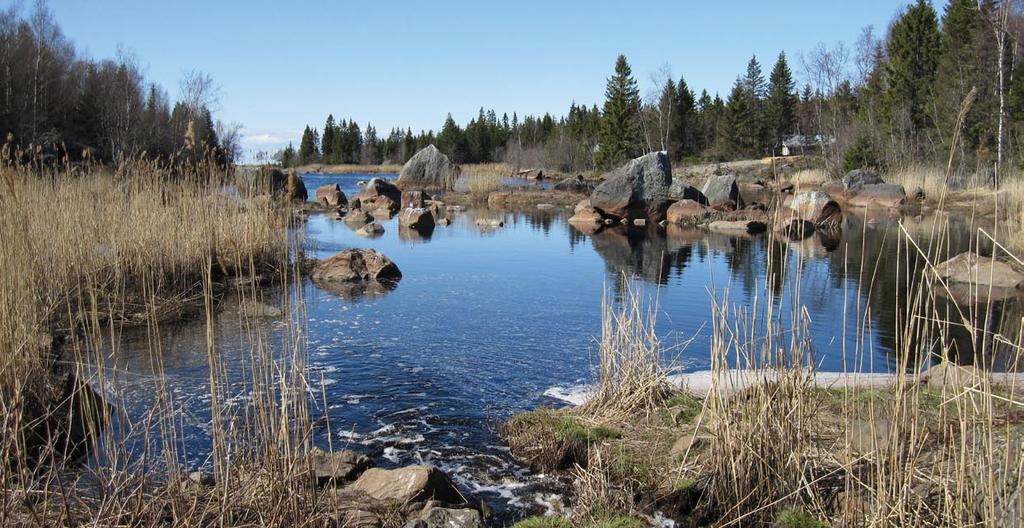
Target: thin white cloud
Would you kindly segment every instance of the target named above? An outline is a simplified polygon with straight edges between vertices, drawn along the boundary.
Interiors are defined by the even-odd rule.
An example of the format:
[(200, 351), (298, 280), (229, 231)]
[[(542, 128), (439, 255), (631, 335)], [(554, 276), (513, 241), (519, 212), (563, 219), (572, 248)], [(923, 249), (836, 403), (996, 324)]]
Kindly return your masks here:
[(247, 132), (243, 132), (242, 137), (242, 142), (251, 145), (275, 145), (287, 142), (288, 138), (280, 134), (268, 133), (259, 133), (251, 134)]

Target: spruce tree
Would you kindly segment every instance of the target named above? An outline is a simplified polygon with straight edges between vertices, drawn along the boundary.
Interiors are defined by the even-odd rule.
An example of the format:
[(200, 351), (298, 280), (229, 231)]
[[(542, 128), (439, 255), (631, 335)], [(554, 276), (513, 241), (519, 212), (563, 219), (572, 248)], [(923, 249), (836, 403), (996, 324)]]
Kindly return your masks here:
[(676, 161), (698, 153), (697, 142), (697, 115), (695, 97), (682, 76), (675, 88), (675, 101), (672, 116), (670, 135), (671, 154)]
[(926, 0), (917, 0), (892, 26), (888, 47), (886, 108), (890, 120), (902, 112), (906, 114), (914, 131), (921, 131), (932, 124), (927, 107), (933, 97), (940, 47), (940, 35), (935, 11)]
[(753, 155), (759, 148), (759, 127), (757, 101), (747, 79), (737, 78), (731, 91), (726, 106), (725, 113), (720, 131), (720, 146), (721, 154), (733, 157), (747, 157)]
[(307, 125), (303, 132), (298, 153), (298, 164), (303, 165), (313, 163), (317, 160), (317, 150), (315, 132)]
[(333, 114), (329, 114), (324, 126), (321, 141), (321, 156), (324, 163), (337, 163), (334, 154), (336, 126)]
[[(941, 43), (941, 53), (936, 72), (936, 85), (935, 99), (939, 130), (944, 139), (944, 150), (948, 149), (955, 126), (961, 103), (972, 87), (978, 87), (985, 99), (989, 92), (984, 89), (984, 80), (980, 78), (979, 57), (976, 56), (979, 40), (984, 37), (978, 33), (983, 29), (977, 0), (951, 0), (946, 8), (942, 22)], [(968, 116), (964, 132), (965, 142), (973, 146), (977, 145), (983, 113), (978, 111), (982, 105), (978, 105)]]
[(795, 93), (795, 84), (784, 52), (781, 52), (771, 74), (765, 106), (766, 119), (770, 136), (770, 145), (776, 145), (780, 143), (784, 135), (791, 133), (796, 125), (796, 115), (797, 97)]
[(606, 97), (602, 122), (600, 147), (597, 161), (602, 166), (609, 167), (637, 156), (641, 152), (640, 123), (640, 99), (637, 84), (632, 75), (631, 69), (624, 55), (619, 55), (616, 61), (615, 74), (607, 79)]
[(748, 92), (747, 102), (750, 106), (749, 115), (749, 122), (742, 125), (751, 136), (745, 143), (749, 142), (749, 147), (745, 148), (744, 153), (753, 154), (763, 151), (768, 141), (768, 130), (764, 106), (767, 95), (767, 86), (759, 63), (755, 54), (748, 63), (744, 83)]

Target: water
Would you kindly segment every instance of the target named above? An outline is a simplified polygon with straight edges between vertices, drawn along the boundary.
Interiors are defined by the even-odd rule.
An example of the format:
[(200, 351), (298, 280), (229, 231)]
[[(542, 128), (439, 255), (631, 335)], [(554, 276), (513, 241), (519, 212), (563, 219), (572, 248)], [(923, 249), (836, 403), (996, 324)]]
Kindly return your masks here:
[[(323, 393), (331, 426), (319, 421), (314, 441), (320, 446), (351, 447), (375, 455), (382, 466), (429, 462), (448, 470), (464, 490), (482, 496), (505, 518), (543, 507), (549, 481), (516, 465), (493, 427), (516, 411), (561, 403), (544, 394), (555, 387), (571, 387), (592, 380), (603, 295), (620, 298), (624, 292), (623, 273), (637, 277), (640, 290), (658, 305), (658, 330), (666, 346), (666, 362), (682, 372), (709, 369), (711, 295), (738, 305), (766, 307), (770, 302), (788, 319), (798, 281), (820, 370), (888, 371), (893, 368), (895, 300), (910, 290), (899, 282), (895, 223), (848, 223), (837, 248), (828, 252), (817, 239), (792, 245), (685, 230), (609, 230), (587, 237), (566, 223), (571, 211), (563, 209), (523, 213), (473, 210), (455, 216), (452, 226), (436, 228), (428, 238), (398, 229), (396, 220), (384, 221), (385, 235), (372, 241), (359, 237), (342, 222), (313, 214), (304, 229), (306, 252), (321, 259), (352, 246), (377, 249), (397, 263), (404, 275), (395, 290), (379, 295), (344, 299), (306, 282), (292, 293), (304, 297), (315, 416), (324, 414)], [(209, 452), (208, 373), (204, 327), (199, 323), (164, 329), (162, 361), (168, 385), (184, 413), (184, 457), (189, 465), (200, 465)], [(129, 416), (140, 417), (153, 405), (153, 366), (145, 336), (128, 336), (116, 355), (118, 403)], [(246, 374), (240, 366), (248, 343), (229, 307), (217, 320), (218, 350), (237, 402), (245, 402)], [(349, 197), (357, 191), (357, 183), (374, 175), (302, 175), (312, 197), (318, 185), (337, 182)], [(965, 226), (952, 221), (949, 238), (953, 255), (966, 248), (970, 239)], [(286, 324), (266, 319), (262, 327), (280, 345)], [(504, 219), (503, 229), (481, 229), (474, 224), (481, 217)], [(999, 306), (1000, 314), (1020, 314), (1017, 302)], [(930, 222), (908, 222), (910, 231), (925, 232)], [(766, 282), (768, 266), (784, 279)], [(270, 291), (265, 298), (271, 303), (282, 293)], [(863, 344), (857, 337), (860, 326), (867, 331)], [(779, 263), (787, 251), (790, 257), (784, 270)], [(871, 276), (877, 276), (869, 297), (867, 290)]]

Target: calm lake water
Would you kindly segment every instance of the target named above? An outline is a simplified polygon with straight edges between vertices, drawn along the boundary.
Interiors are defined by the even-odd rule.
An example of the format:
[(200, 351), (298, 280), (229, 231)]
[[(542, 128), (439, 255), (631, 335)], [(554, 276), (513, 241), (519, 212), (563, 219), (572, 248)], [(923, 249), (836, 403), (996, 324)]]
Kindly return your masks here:
[[(736, 305), (766, 307), (771, 303), (780, 314), (791, 314), (797, 283), (815, 347), (815, 360), (820, 370), (890, 371), (893, 367), (895, 300), (908, 295), (907, 278), (896, 280), (905, 260), (898, 255), (896, 223), (848, 220), (840, 239), (825, 246), (817, 239), (789, 245), (760, 238), (738, 238), (689, 230), (607, 230), (592, 236), (583, 235), (567, 223), (570, 209), (521, 213), (471, 209), (455, 216), (451, 227), (438, 227), (427, 237), (398, 229), (397, 219), (383, 222), (386, 231), (380, 239), (363, 239), (343, 222), (313, 214), (304, 229), (306, 252), (319, 259), (352, 247), (373, 248), (390, 257), (404, 274), (396, 289), (383, 295), (346, 300), (306, 282), (293, 292), (303, 298), (316, 415), (324, 414), (321, 393), (325, 394), (329, 422), (318, 423), (316, 444), (358, 449), (377, 456), (382, 466), (429, 462), (448, 470), (465, 490), (482, 496), (506, 519), (547, 502), (546, 480), (515, 465), (493, 427), (514, 412), (560, 402), (549, 395), (592, 380), (603, 295), (620, 299), (624, 291), (623, 273), (636, 278), (638, 289), (658, 307), (658, 330), (666, 346), (666, 363), (683, 372), (709, 369), (712, 296)], [(209, 450), (208, 369), (203, 325), (192, 324), (162, 330), (163, 365), (170, 389), (184, 410), (184, 454), (189, 465), (201, 465)], [(153, 405), (152, 363), (145, 336), (130, 336), (117, 354), (119, 404), (129, 416), (140, 417)], [(235, 316), (221, 316), (216, 323), (219, 353), (239, 402), (247, 392), (241, 367), (245, 347)], [(374, 175), (309, 175), (302, 175), (312, 197), (318, 185), (338, 182), (348, 197), (357, 192), (357, 183)], [(963, 223), (951, 221), (949, 241), (954, 254), (967, 248), (971, 237)], [(993, 308), (994, 320), (1021, 313), (1016, 300)], [(504, 228), (483, 230), (474, 224), (481, 217), (504, 219)], [(285, 324), (267, 319), (260, 324), (279, 342)], [(908, 222), (908, 230), (924, 232), (932, 224), (928, 219)], [(769, 282), (765, 279), (770, 264), (783, 279)], [(966, 347), (970, 340), (959, 334), (950, 341)]]

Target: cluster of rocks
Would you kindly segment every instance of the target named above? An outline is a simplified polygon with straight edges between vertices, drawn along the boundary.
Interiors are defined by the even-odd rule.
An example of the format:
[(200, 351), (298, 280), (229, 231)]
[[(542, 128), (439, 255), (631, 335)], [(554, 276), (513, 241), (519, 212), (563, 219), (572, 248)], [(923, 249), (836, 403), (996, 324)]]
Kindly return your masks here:
[(741, 193), (734, 174), (718, 174), (710, 176), (700, 191), (683, 180), (673, 180), (669, 160), (666, 152), (654, 152), (638, 158), (606, 174), (603, 182), (594, 189), (589, 198), (578, 203), (569, 222), (585, 233), (592, 234), (607, 226), (622, 224), (643, 226), (655, 224), (698, 225), (713, 217), (719, 218), (711, 226), (723, 231), (740, 231), (754, 233), (763, 231), (766, 224), (764, 208), (757, 203), (747, 204)]
[[(307, 456), (308, 475), (320, 490), (319, 496), (326, 511), (334, 512), (336, 525), (358, 528), (378, 528), (398, 522), (405, 528), (483, 528), (486, 514), (490, 511), (485, 503), (468, 500), (443, 471), (428, 465), (414, 465), (391, 469), (377, 468), (368, 457), (358, 452), (346, 449), (329, 452), (315, 449)], [(202, 486), (212, 486), (216, 483), (209, 475), (197, 471), (189, 475), (190, 482)]]

